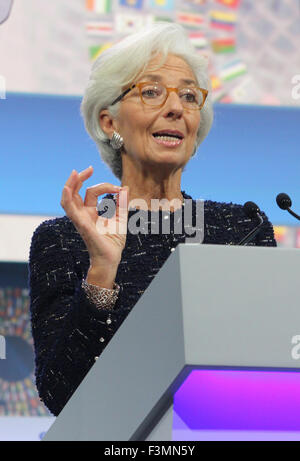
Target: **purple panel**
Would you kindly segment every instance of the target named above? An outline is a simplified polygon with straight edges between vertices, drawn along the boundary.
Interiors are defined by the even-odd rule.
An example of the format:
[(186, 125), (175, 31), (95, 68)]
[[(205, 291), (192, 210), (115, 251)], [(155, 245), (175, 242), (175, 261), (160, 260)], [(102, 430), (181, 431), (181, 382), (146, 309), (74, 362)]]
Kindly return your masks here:
[[(280, 431), (300, 431), (300, 372), (276, 371), (204, 370), (193, 370), (174, 396), (174, 410), (184, 423), (192, 430), (211, 430)], [(173, 429), (177, 430), (175, 417)]]

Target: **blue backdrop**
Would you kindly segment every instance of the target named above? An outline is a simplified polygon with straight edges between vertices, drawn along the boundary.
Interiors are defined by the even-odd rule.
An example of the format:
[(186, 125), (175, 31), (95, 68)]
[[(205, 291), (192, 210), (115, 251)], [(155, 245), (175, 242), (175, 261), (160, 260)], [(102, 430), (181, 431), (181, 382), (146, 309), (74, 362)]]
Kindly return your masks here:
[[(299, 125), (300, 117), (300, 108), (290, 108), (215, 104), (215, 123), (208, 137), (199, 148), (197, 156), (190, 161), (183, 174), (182, 189), (195, 198), (241, 203), (250, 200), (255, 201), (266, 213), (274, 224), (296, 225), (297, 221), (278, 208), (275, 202), (276, 194), (284, 191), (292, 196), (294, 210), (300, 214), (300, 196), (299, 187), (300, 157), (299, 153), (300, 135)], [(86, 182), (86, 186), (106, 181), (119, 185), (119, 182), (101, 161), (96, 146), (85, 131), (79, 110), (81, 98), (45, 95), (8, 93), (6, 99), (0, 101), (1, 145), (1, 160), (0, 183), (1, 188), (0, 213), (35, 214), (62, 216), (64, 212), (60, 205), (61, 193), (65, 182), (74, 167), (79, 171), (93, 164), (95, 174)]]

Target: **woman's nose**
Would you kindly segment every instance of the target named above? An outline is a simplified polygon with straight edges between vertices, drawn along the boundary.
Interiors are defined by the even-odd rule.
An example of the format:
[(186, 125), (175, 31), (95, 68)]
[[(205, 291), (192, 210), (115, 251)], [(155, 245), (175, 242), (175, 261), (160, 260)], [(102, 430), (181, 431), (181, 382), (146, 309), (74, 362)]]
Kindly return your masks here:
[(176, 114), (178, 116), (182, 114), (184, 110), (181, 100), (179, 96), (176, 92), (175, 90), (171, 90), (168, 95), (167, 99), (165, 103), (165, 110), (167, 114), (172, 113)]

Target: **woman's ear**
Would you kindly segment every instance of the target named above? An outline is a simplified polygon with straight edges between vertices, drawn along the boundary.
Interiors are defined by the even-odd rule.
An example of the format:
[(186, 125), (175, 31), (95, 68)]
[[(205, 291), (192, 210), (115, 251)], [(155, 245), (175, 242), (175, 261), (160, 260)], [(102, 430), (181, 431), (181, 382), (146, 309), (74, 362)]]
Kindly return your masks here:
[(112, 137), (114, 130), (114, 121), (112, 117), (107, 109), (103, 109), (99, 114), (99, 123), (101, 128), (107, 135), (110, 139)]

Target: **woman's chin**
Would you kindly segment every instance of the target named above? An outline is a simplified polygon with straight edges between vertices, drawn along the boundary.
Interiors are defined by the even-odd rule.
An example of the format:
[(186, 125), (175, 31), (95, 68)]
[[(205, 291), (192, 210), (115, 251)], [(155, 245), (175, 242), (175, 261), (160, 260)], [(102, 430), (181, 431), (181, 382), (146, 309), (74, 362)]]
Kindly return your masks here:
[(186, 161), (185, 155), (184, 154), (176, 153), (171, 153), (167, 151), (168, 152), (157, 152), (152, 155), (149, 163), (153, 166), (158, 167), (160, 171), (166, 170), (171, 171), (175, 169), (181, 168), (185, 165)]

